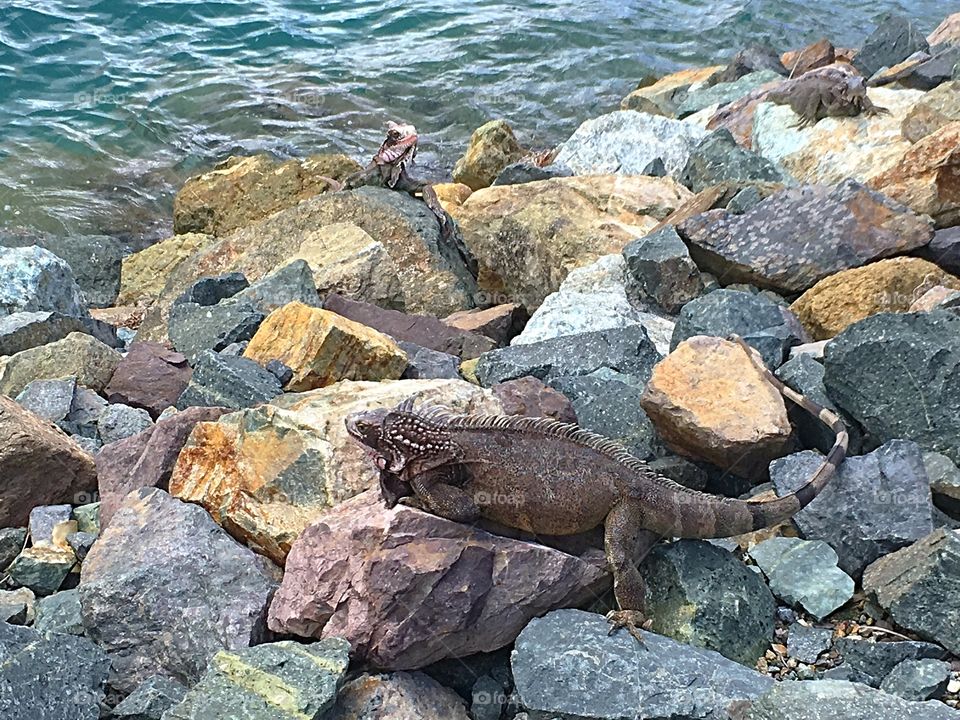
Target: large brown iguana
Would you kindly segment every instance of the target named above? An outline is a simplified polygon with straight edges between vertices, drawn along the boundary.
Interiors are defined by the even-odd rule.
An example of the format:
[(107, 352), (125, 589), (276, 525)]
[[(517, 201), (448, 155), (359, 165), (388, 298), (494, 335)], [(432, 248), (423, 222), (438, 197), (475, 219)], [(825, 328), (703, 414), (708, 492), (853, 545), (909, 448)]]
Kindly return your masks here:
[(411, 494), (423, 509), (453, 521), (472, 522), (484, 518), (505, 526), (543, 535), (573, 535), (604, 525), (605, 555), (613, 573), (615, 597), (621, 610), (610, 612), (611, 631), (624, 626), (639, 639), (638, 626), (644, 622), (645, 585), (637, 567), (655, 543), (663, 537), (700, 538), (730, 537), (784, 522), (818, 495), (846, 454), (847, 432), (838, 416), (785, 386), (753, 354), (743, 341), (735, 337), (761, 372), (786, 397), (818, 417), (836, 433), (835, 444), (814, 476), (795, 493), (757, 503), (696, 492), (658, 474), (613, 441), (573, 425), (544, 418), (456, 415), (441, 407), (415, 408), (411, 399), (394, 408), (357, 413), (346, 420), (349, 433), (368, 447), (381, 474), (381, 491), (389, 508)]

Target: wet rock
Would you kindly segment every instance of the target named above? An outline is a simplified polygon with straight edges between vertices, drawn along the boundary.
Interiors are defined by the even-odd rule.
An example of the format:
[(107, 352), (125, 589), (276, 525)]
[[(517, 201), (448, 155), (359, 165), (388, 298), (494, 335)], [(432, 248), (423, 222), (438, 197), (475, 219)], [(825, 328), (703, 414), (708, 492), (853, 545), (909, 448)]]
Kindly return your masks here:
[(319, 642), (305, 645), (288, 641), (282, 641), (229, 651), (220, 651), (212, 659), (204, 676), (186, 695), (179, 704), (164, 715), (165, 720), (205, 720), (211, 717), (240, 717), (250, 720), (318, 720), (328, 717), (348, 667), (350, 645), (340, 638), (329, 638)]
[(185, 356), (156, 343), (144, 342), (134, 342), (119, 364), (104, 391), (110, 403), (122, 403), (129, 406), (146, 410), (155, 419), (166, 408), (174, 405), (190, 381), (192, 373)]
[(833, 630), (829, 628), (810, 627), (796, 623), (790, 626), (787, 647), (788, 655), (803, 663), (812, 664), (816, 663), (820, 656), (830, 648), (833, 642)]
[(669, 174), (675, 176), (681, 172), (694, 146), (705, 134), (703, 130), (693, 125), (655, 115), (627, 110), (609, 113), (583, 122), (570, 138), (561, 144), (555, 162), (567, 165), (578, 175), (600, 175), (610, 173), (626, 175), (639, 175), (653, 159), (661, 158)]
[(378, 472), (360, 445), (349, 437), (343, 420), (353, 412), (378, 407), (393, 407), (409, 396), (436, 401), (455, 410), (497, 414), (503, 411), (487, 392), (460, 380), (410, 380), (388, 383), (360, 383), (345, 381), (307, 394), (282, 396), (272, 403), (196, 426), (176, 460), (169, 486), (171, 493), (182, 499), (203, 505), (231, 535), (282, 565), (291, 545), (303, 529), (330, 507), (378, 484)]
[(510, 661), (516, 685), (515, 696), (517, 703), (534, 717), (578, 718), (675, 717), (723, 717), (731, 704), (742, 704), (762, 694), (773, 684), (771, 680), (712, 651), (689, 646), (656, 634), (645, 633), (643, 646), (623, 630), (608, 638), (609, 625), (602, 616), (571, 609), (556, 611), (530, 622), (518, 639)]
[[(793, 521), (805, 539), (825, 541), (838, 553), (840, 569), (857, 579), (869, 563), (930, 533), (933, 528), (933, 508), (920, 448), (913, 442), (895, 439), (866, 455), (846, 458), (829, 484), (810, 504), (794, 516)], [(822, 455), (813, 451), (804, 451), (773, 462), (770, 467), (770, 475), (779, 496), (793, 492), (810, 478), (822, 462)]]
[(180, 703), (188, 691), (181, 683), (161, 675), (154, 675), (143, 681), (118, 705), (112, 710), (112, 717), (124, 720), (162, 720), (164, 713)]
[(19, 248), (0, 247), (0, 316), (20, 312), (37, 312), (50, 311), (78, 317), (88, 317), (87, 300), (78, 285), (70, 267), (65, 261), (49, 251), (37, 246)]
[(564, 394), (547, 386), (537, 379), (527, 376), (495, 385), (491, 388), (492, 393), (501, 402), (503, 414), (533, 417), (551, 417), (561, 422), (576, 423), (577, 419), (573, 406)]
[(153, 301), (161, 295), (168, 279), (185, 260), (213, 243), (215, 239), (210, 235), (199, 233), (186, 233), (177, 235), (124, 258), (122, 265), (120, 289), (117, 300), (117, 305), (145, 305)]
[(544, 166), (540, 166), (534, 163), (526, 161), (519, 161), (508, 165), (499, 172), (492, 185), (513, 185), (559, 177), (568, 177), (573, 175), (572, 171), (567, 166), (555, 163)]
[(31, 508), (41, 505), (49, 505), (72, 501), (77, 495), (95, 490), (97, 478), (93, 460), (61, 431), (22, 408), (10, 398), (0, 397), (0, 527), (26, 525)]
[(450, 689), (444, 687), (427, 675), (419, 672), (399, 672), (383, 675), (363, 675), (345, 684), (338, 695), (336, 704), (324, 720), (351, 720), (362, 717), (366, 720), (418, 720), (422, 718), (442, 718), (446, 720), (468, 720), (468, 715), (462, 699)]
[(868, 180), (870, 187), (880, 191), (894, 200), (908, 206), (916, 212), (930, 215), (938, 227), (949, 227), (960, 223), (960, 199), (956, 190), (956, 178), (960, 165), (960, 121), (954, 121), (936, 130), (913, 145), (896, 164)]
[(99, 392), (107, 385), (122, 357), (120, 353), (87, 334), (70, 333), (67, 337), (59, 341), (17, 353), (8, 360), (0, 380), (0, 392), (15, 397), (33, 380), (75, 376), (78, 384)]
[(174, 229), (176, 233), (200, 232), (220, 236), (298, 203), (307, 198), (330, 189), (327, 176), (339, 181), (362, 168), (355, 161), (343, 155), (330, 154), (314, 156), (305, 160), (277, 161), (265, 154), (248, 157), (231, 157), (219, 164), (212, 171), (189, 179), (177, 194), (174, 201)]
[(879, 687), (881, 683), (898, 665), (907, 660), (930, 659), (943, 659), (948, 654), (940, 647), (930, 643), (914, 641), (875, 642), (861, 639), (847, 638), (837, 638), (834, 644), (843, 659), (843, 667), (848, 668), (855, 672), (864, 683), (874, 687)]
[(819, 281), (792, 304), (791, 308), (814, 339), (819, 340), (832, 338), (850, 325), (869, 316), (884, 312), (907, 312), (920, 295), (935, 284), (960, 290), (960, 278), (950, 275), (931, 262), (917, 258), (900, 257), (883, 260), (858, 268), (845, 270)]
[(71, 377), (62, 379), (35, 380), (31, 382), (16, 396), (16, 400), (21, 406), (42, 418), (58, 424), (67, 418), (72, 409), (76, 387), (76, 378)]
[(229, 300), (212, 306), (204, 306), (193, 303), (176, 303), (170, 311), (168, 331), (171, 342), (178, 351), (184, 354), (189, 361), (195, 364), (203, 350), (218, 351), (233, 343), (251, 339), (266, 316), (247, 300)]
[(97, 423), (100, 440), (104, 445), (135, 435), (152, 426), (153, 422), (149, 414), (146, 410), (134, 408), (121, 404), (109, 404), (99, 416)]
[(670, 544), (657, 545), (640, 567), (647, 584), (648, 615), (653, 618), (653, 631), (692, 645), (713, 650), (728, 658), (752, 666), (767, 648), (774, 630), (775, 604), (773, 597), (761, 578), (730, 553), (707, 542), (695, 540), (680, 540)]
[(459, 657), (508, 645), (529, 620), (553, 608), (583, 602), (605, 584), (605, 570), (581, 559), (544, 546), (493, 535), (410, 508), (384, 509), (376, 493), (369, 493), (336, 506), (302, 533), (288, 555), (283, 582), (270, 608), (270, 627), (276, 632), (291, 633), (304, 637), (342, 637), (350, 641), (356, 659), (378, 668), (415, 669), (445, 657)]
[(810, 541), (788, 537), (774, 537), (757, 544), (748, 552), (767, 577), (772, 592), (783, 601), (802, 608), (819, 621), (849, 601), (854, 591), (854, 580), (837, 567), (838, 557), (835, 551), (824, 541)]
[(863, 586), (898, 625), (912, 630), (922, 637), (939, 643), (955, 654), (960, 650), (960, 605), (957, 601), (960, 582), (954, 570), (960, 560), (960, 532), (940, 528), (907, 547), (878, 559), (864, 571)]
[(71, 520), (72, 506), (68, 504), (37, 506), (30, 511), (28, 525), (32, 546), (52, 546), (55, 527), (59, 524)]
[(682, 306), (702, 293), (703, 286), (699, 271), (690, 256), (688, 249), (672, 226), (666, 226), (659, 230), (629, 243), (622, 251), (632, 289), (643, 299), (648, 299), (667, 312), (676, 314)]
[(792, 178), (770, 161), (752, 151), (740, 147), (728, 130), (721, 128), (708, 135), (699, 142), (692, 151), (687, 162), (678, 178), (680, 182), (696, 193), (722, 182), (731, 181), (741, 182), (752, 181), (791, 184)]
[(220, 650), (236, 650), (263, 642), (266, 636), (265, 609), (276, 586), (279, 570), (249, 550), (236, 544), (201, 508), (176, 500), (157, 488), (144, 488), (128, 496), (83, 564), (79, 587), (84, 621), (88, 633), (110, 656), (112, 663), (111, 684), (122, 692), (130, 692), (141, 680), (158, 673), (191, 685), (199, 680), (210, 659)]
[(68, 635), (44, 636), (30, 628), (22, 628), (0, 623), (0, 654), (5, 658), (0, 668), (0, 686), (5, 689), (0, 695), (0, 716), (14, 720), (64, 720), (98, 720), (110, 662), (102, 650), (85, 638)]
[(247, 358), (222, 355), (211, 351), (205, 351), (198, 357), (190, 383), (175, 404), (181, 411), (191, 407), (217, 407), (240, 409), (268, 402), (282, 393), (283, 389), (278, 378), (256, 362)]
[(40, 546), (24, 549), (7, 570), (10, 579), (16, 586), (28, 588), (38, 596), (50, 595), (58, 590), (77, 561), (72, 551), (52, 547)]
[(422, 315), (409, 315), (396, 310), (381, 308), (371, 304), (352, 300), (332, 293), (324, 299), (323, 308), (362, 325), (372, 328), (398, 341), (404, 341), (469, 360), (494, 347), (494, 342), (486, 336), (459, 330), (432, 316)]
[(27, 529), (22, 527), (6, 527), (0, 529), (0, 572), (4, 571), (25, 546), (27, 534)]
[[(139, 434), (105, 447), (96, 457), (96, 466), (101, 502), (97, 507), (97, 513), (77, 508), (74, 512), (80, 530), (86, 532), (99, 532), (101, 522), (105, 528), (124, 499), (130, 492), (143, 487), (157, 487), (165, 490), (168, 486), (170, 474), (184, 444), (197, 422), (213, 422), (227, 411), (223, 408), (191, 408), (174, 414)], [(98, 518), (96, 523), (91, 521), (94, 514)]]
[(675, 349), (684, 341), (698, 335), (726, 338), (736, 333), (760, 353), (768, 367), (776, 368), (781, 365), (791, 346), (804, 342), (807, 338), (797, 320), (787, 308), (761, 294), (755, 294), (729, 289), (721, 289), (707, 294), (686, 304), (681, 311), (676, 323), (671, 341), (671, 349)]
[(84, 635), (79, 594), (79, 590), (73, 589), (54, 593), (46, 597), (42, 597), (37, 600), (35, 608), (36, 615), (33, 626), (40, 633), (56, 633), (74, 635)]
[(405, 379), (423, 379), (442, 378), (455, 379), (460, 377), (459, 370), (460, 360), (457, 356), (423, 347), (409, 342), (399, 341), (398, 346), (408, 357), (408, 364), (400, 378)]
[(468, 332), (482, 334), (492, 339), (499, 346), (503, 346), (509, 343), (512, 338), (521, 332), (530, 316), (521, 305), (514, 303), (507, 303), (484, 309), (475, 309), (453, 313), (444, 319), (444, 323), (454, 328)]
[(488, 352), (481, 356), (476, 368), (477, 378), (484, 387), (529, 375), (550, 385), (560, 377), (586, 375), (605, 367), (636, 378), (645, 384), (654, 365), (661, 357), (640, 324), (615, 329), (570, 335), (527, 344), (518, 344)]
[(467, 151), (457, 162), (453, 170), (453, 181), (469, 186), (474, 191), (491, 185), (502, 170), (509, 165), (519, 160), (523, 155), (523, 150), (518, 143), (509, 124), (502, 120), (494, 120), (483, 125), (472, 133)]
[(463, 232), (464, 240), (479, 261), (479, 287), (502, 302), (516, 302), (531, 310), (535, 309), (549, 293), (556, 291), (570, 270), (591, 263), (602, 255), (617, 253), (631, 240), (648, 232), (690, 197), (689, 191), (671, 179), (606, 174), (600, 176), (560, 178), (516, 185), (490, 187), (474, 193), (453, 213)]
[(941, 703), (913, 703), (858, 683), (835, 680), (817, 680), (819, 681), (777, 683), (770, 692), (755, 701), (745, 715), (745, 720), (780, 720), (788, 716), (792, 720), (865, 720), (884, 717), (908, 717), (912, 720), (956, 720), (957, 713)]
[(408, 363), (406, 356), (390, 338), (364, 325), (345, 318), (337, 313), (293, 302), (274, 312), (264, 321), (244, 352), (244, 357), (263, 364), (275, 359), (282, 362), (293, 370), (294, 376), (285, 389), (294, 392), (318, 388), (343, 379), (364, 380), (398, 379)]
[(313, 306), (320, 306), (320, 301), (311, 267), (306, 260), (297, 259), (268, 275), (237, 294), (236, 299), (250, 301), (261, 313), (268, 314), (294, 301)]
[(859, 52), (854, 56), (853, 64), (861, 74), (868, 78), (884, 67), (892, 67), (919, 51), (929, 51), (929, 45), (917, 26), (909, 19), (889, 13), (880, 19), (876, 28), (867, 38)]
[(768, 383), (737, 344), (717, 338), (697, 336), (683, 342), (666, 358), (655, 367), (641, 400), (642, 405), (665, 443), (681, 455), (705, 460), (747, 478), (763, 475), (768, 463), (789, 450), (791, 430), (783, 400), (773, 386)]
[[(846, 181), (836, 186), (805, 186), (783, 189), (742, 215), (734, 215), (724, 210), (713, 210), (680, 223), (676, 229), (690, 246), (691, 255), (701, 269), (716, 274), (722, 283), (744, 282), (786, 293), (802, 292), (823, 278), (840, 271), (925, 245), (933, 234), (926, 221), (910, 212), (907, 208), (854, 181)], [(810, 228), (816, 228), (822, 241), (814, 244), (809, 242)]]
[(89, 334), (110, 347), (120, 347), (121, 343), (117, 338), (116, 329), (108, 323), (89, 317), (74, 317), (55, 312), (16, 312), (0, 317), (0, 355), (11, 355), (56, 341), (61, 340), (71, 333), (78, 332)]
[(232, 272), (217, 276), (200, 278), (192, 284), (175, 300), (174, 304), (190, 303), (207, 307), (216, 305), (222, 301), (233, 297), (242, 290), (249, 287), (249, 283), (244, 275), (238, 272)]
[(828, 344), (825, 357), (825, 383), (830, 396), (880, 442), (896, 438), (910, 439), (921, 445), (924, 450), (942, 452), (956, 462), (960, 460), (960, 414), (955, 409), (960, 406), (960, 382), (956, 380), (960, 367), (960, 318), (943, 310), (927, 313), (891, 314), (874, 315), (849, 327)]
[(882, 682), (880, 687), (884, 691), (911, 701), (924, 701), (942, 695), (946, 689), (951, 676), (951, 664), (940, 660), (928, 659), (922, 660), (906, 660), (897, 665)]

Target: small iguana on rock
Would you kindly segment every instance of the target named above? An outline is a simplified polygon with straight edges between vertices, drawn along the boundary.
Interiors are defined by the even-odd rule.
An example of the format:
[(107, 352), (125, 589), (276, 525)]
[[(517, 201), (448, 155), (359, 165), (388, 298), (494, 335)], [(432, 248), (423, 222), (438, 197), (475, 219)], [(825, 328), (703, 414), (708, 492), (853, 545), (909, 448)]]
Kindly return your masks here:
[(441, 407), (415, 407), (411, 399), (392, 409), (379, 409), (355, 414), (346, 419), (347, 431), (367, 448), (380, 472), (381, 493), (389, 508), (412, 495), (424, 510), (451, 520), (470, 523), (483, 518), (508, 527), (543, 535), (574, 535), (604, 525), (605, 554), (614, 577), (614, 594), (621, 610), (610, 612), (611, 631), (624, 626), (639, 639), (638, 625), (643, 625), (646, 589), (637, 567), (656, 542), (664, 537), (713, 538), (734, 536), (783, 522), (814, 499), (825, 486), (846, 453), (847, 432), (839, 417), (785, 386), (753, 354), (743, 341), (735, 337), (764, 376), (785, 396), (819, 418), (837, 434), (835, 444), (814, 476), (795, 493), (758, 503), (697, 492), (660, 475), (611, 440), (572, 425), (545, 418), (456, 415)]
[(853, 117), (860, 114), (873, 115), (890, 112), (873, 104), (867, 95), (867, 85), (862, 76), (835, 66), (812, 70), (797, 78), (787, 80), (767, 92), (762, 99), (781, 105), (789, 105), (799, 118), (798, 127), (810, 126), (827, 117)]

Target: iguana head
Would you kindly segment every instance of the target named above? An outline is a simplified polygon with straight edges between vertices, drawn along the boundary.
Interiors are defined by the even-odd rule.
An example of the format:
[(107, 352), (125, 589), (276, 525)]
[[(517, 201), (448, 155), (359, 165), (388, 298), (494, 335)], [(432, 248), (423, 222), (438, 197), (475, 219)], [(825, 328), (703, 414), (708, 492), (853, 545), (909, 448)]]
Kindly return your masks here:
[(379, 165), (405, 165), (413, 160), (417, 153), (418, 135), (415, 127), (410, 124), (401, 124), (390, 121), (387, 125), (387, 132), (386, 137), (373, 160)]

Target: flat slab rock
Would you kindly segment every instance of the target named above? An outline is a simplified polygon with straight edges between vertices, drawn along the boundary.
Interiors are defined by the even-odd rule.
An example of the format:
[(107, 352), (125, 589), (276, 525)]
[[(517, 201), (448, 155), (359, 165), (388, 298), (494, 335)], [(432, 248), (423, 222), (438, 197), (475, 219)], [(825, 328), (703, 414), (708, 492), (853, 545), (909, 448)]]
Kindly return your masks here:
[(516, 701), (534, 717), (566, 720), (642, 718), (695, 718), (707, 720), (728, 720), (727, 708), (753, 699), (765, 693), (773, 684), (772, 680), (715, 652), (685, 645), (659, 635), (643, 632), (644, 646), (623, 630), (608, 637), (609, 626), (603, 616), (578, 610), (567, 609), (556, 611), (530, 622), (518, 638), (511, 659)]
[(554, 608), (574, 605), (592, 598), (608, 583), (605, 567), (538, 544), (496, 536), (407, 507), (385, 510), (376, 492), (367, 492), (332, 509), (301, 533), (288, 555), (283, 581), (270, 607), (269, 624), (273, 631), (309, 638), (342, 637), (350, 642), (355, 660), (381, 669), (416, 669), (441, 659), (491, 651), (511, 643), (528, 621)]
[(875, 260), (916, 249), (928, 243), (933, 234), (932, 225), (905, 206), (851, 179), (834, 186), (810, 185), (787, 188), (767, 198), (743, 214), (735, 215), (725, 210), (712, 210), (681, 222), (676, 229), (689, 245), (693, 259), (701, 270), (711, 272), (724, 284), (743, 282), (785, 293), (801, 293), (828, 275)]
[(84, 561), (79, 588), (83, 618), (89, 636), (109, 655), (112, 663), (111, 686), (128, 693), (142, 681), (158, 672), (191, 686), (201, 678), (211, 657), (221, 650), (237, 650), (266, 640), (265, 609), (277, 585), (279, 572), (273, 564), (232, 540), (201, 507), (181, 502), (156, 488), (144, 488), (129, 495)]

